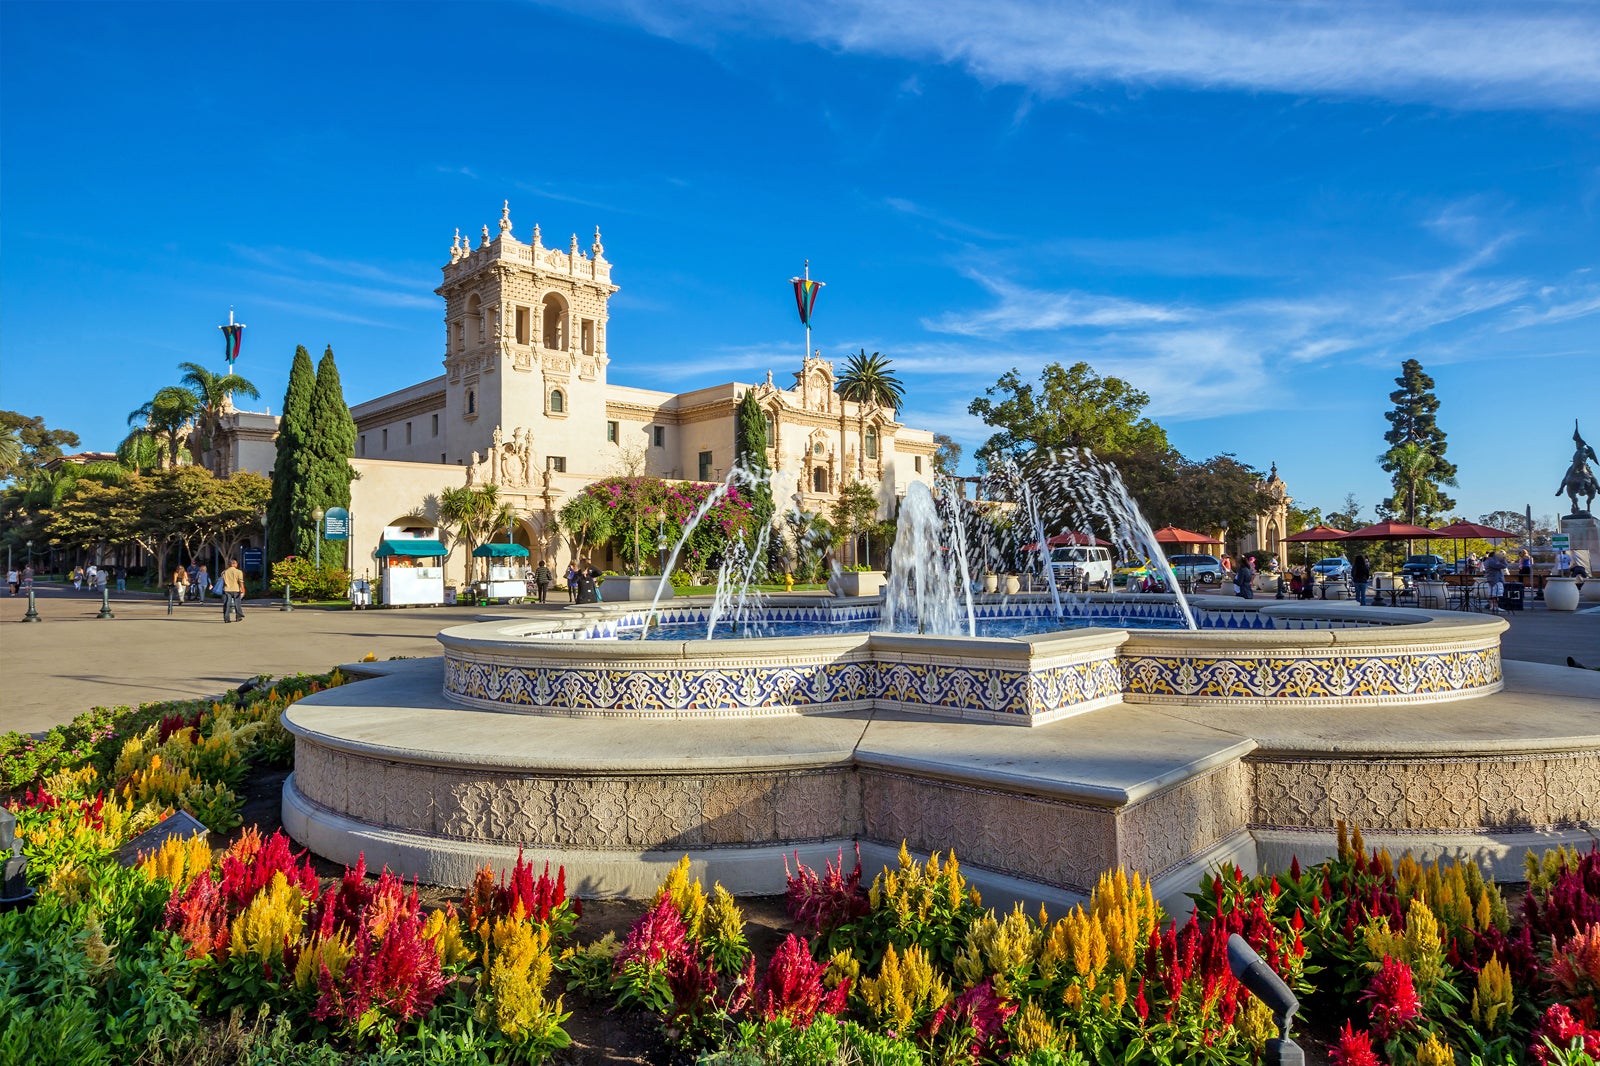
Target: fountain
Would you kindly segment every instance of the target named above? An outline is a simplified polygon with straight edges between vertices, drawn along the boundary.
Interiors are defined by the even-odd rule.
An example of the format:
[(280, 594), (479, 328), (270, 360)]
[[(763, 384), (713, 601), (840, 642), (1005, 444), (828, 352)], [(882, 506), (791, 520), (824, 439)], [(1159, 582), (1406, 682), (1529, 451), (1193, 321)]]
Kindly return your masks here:
[[(1359, 821), (1369, 841), (1428, 855), (1469, 853), (1514, 875), (1519, 841), (1588, 840), (1584, 826), (1600, 818), (1600, 676), (1499, 660), (1503, 619), (1450, 612), (1210, 597), (1171, 595), (972, 595), (960, 501), (913, 486), (900, 513), (891, 584), (882, 600), (813, 596), (757, 597), (750, 590), (765, 554), (759, 539), (724, 559), (715, 598), (572, 607), (558, 616), (517, 613), (442, 630), (440, 658), (347, 666), (362, 682), (308, 696), (284, 713), (296, 743), (296, 769), (284, 785), (283, 822), (297, 840), (333, 861), (379, 863), (433, 884), (466, 885), (482, 861), (510, 865), (520, 851), (562, 865), (584, 895), (647, 895), (682, 853), (735, 892), (781, 891), (784, 852), (814, 864), (855, 841), (869, 863), (890, 859), (903, 840), (915, 852), (957, 848), (965, 871), (987, 896), (1062, 904), (1082, 900), (1100, 871), (1121, 864), (1145, 872), (1173, 908), (1212, 862), (1285, 866), (1291, 851), (1308, 861), (1332, 850), (1337, 820)], [(1028, 464), (1024, 524), (1044, 544), (1044, 515), (1104, 532), (1122, 551), (1162, 557), (1115, 471), (1080, 453)], [(986, 637), (984, 627), (1021, 621), (1039, 628)], [(715, 639), (731, 622), (747, 640)]]

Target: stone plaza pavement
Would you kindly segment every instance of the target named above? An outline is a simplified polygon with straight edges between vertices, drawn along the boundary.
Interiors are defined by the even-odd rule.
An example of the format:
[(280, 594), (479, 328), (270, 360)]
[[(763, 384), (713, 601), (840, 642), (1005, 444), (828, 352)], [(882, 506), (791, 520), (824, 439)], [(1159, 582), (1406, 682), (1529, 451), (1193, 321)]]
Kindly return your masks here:
[[(219, 602), (182, 606), (168, 617), (165, 601), (134, 594), (113, 600), (114, 620), (98, 619), (99, 599), (42, 587), (37, 595), (42, 624), (22, 624), (27, 600), (0, 596), (0, 731), (41, 732), (92, 707), (216, 695), (258, 674), (319, 672), (372, 655), (425, 657), (441, 654), (434, 634), (448, 626), (528, 611), (559, 610), (565, 601), (542, 608), (528, 605), (355, 611), (299, 608), (288, 614), (263, 601), (246, 603), (246, 622), (223, 627)], [(1534, 602), (1528, 610), (1507, 615), (1511, 627), (1503, 637), (1504, 658), (1563, 665), (1570, 655), (1590, 666), (1600, 666), (1600, 611), (1557, 614)]]

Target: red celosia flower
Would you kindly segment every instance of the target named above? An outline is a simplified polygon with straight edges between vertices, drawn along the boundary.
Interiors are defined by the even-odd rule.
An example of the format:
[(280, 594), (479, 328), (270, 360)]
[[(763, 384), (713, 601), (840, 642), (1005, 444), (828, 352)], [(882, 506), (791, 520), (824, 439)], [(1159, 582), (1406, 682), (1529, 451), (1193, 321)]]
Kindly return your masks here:
[(1348, 1019), (1337, 1040), (1329, 1049), (1329, 1060), (1332, 1066), (1383, 1066), (1382, 1060), (1376, 1054), (1372, 1046), (1371, 1037), (1365, 1031), (1359, 1032), (1354, 1031)]
[(994, 991), (991, 978), (964, 992), (950, 1003), (942, 1006), (936, 1011), (924, 1034), (933, 1041), (942, 1031), (949, 1034), (948, 1039), (965, 1042), (968, 1061), (974, 1063), (997, 1057), (998, 1046), (1003, 1040), (1004, 1023), (1017, 1011), (1016, 1005), (1002, 1000)]
[(219, 881), (231, 909), (236, 912), (251, 900), (257, 892), (269, 884), (274, 873), (282, 872), (290, 886), (299, 887), (306, 901), (316, 901), (320, 891), (320, 883), (305, 852), (300, 853), (298, 861), (290, 846), (290, 841), (279, 830), (252, 851), (252, 846), (230, 850), (219, 863)]
[(353, 1024), (373, 1008), (386, 1010), (403, 1022), (428, 1011), (445, 984), (437, 951), (423, 935), (424, 923), (413, 892), (401, 913), (394, 915), (380, 935), (376, 931), (379, 907), (365, 911), (353, 942), (353, 952), (342, 974), (336, 978), (324, 963), (318, 976), (319, 998), (311, 1013), (314, 1018)]
[(812, 959), (807, 940), (790, 934), (774, 955), (753, 994), (752, 1004), (765, 1021), (781, 1017), (797, 1027), (808, 1026), (818, 1012), (837, 1015), (845, 1009), (850, 983), (847, 979), (830, 991), (824, 987), (823, 979), (828, 969), (826, 964)]
[(502, 877), (502, 883), (495, 893), (496, 913), (508, 916), (519, 902), (525, 917), (539, 924), (548, 924), (554, 911), (566, 900), (564, 866), (560, 867), (554, 880), (549, 877), (548, 861), (544, 867), (544, 872), (535, 880), (531, 864), (524, 863), (521, 848), (508, 885)]
[(689, 955), (687, 935), (682, 919), (670, 896), (664, 895), (661, 901), (637, 921), (630, 930), (614, 961), (615, 972), (621, 973), (627, 963), (637, 961), (651, 964), (674, 960)]
[(1558, 1050), (1566, 1050), (1577, 1041), (1590, 1058), (1600, 1058), (1600, 1031), (1592, 1030), (1573, 1017), (1567, 1007), (1558, 1004), (1550, 1007), (1532, 1034), (1532, 1055), (1539, 1066), (1545, 1066), (1557, 1060), (1551, 1044)]
[(785, 857), (787, 911), (802, 931), (808, 934), (826, 934), (866, 914), (870, 909), (869, 899), (861, 884), (863, 874), (858, 845), (855, 866), (848, 876), (843, 873), (842, 848), (837, 863), (825, 862), (825, 875), (819, 878), (815, 871), (799, 861), (796, 852), (796, 870), (791, 876), (788, 871), (788, 861)]
[(219, 885), (208, 875), (202, 875), (168, 899), (163, 918), (163, 928), (177, 932), (187, 945), (186, 954), (191, 958), (200, 958), (209, 955), (226, 958), (230, 941), (229, 916), (226, 898)]
[(1386, 956), (1378, 972), (1369, 984), (1361, 999), (1367, 1002), (1372, 1032), (1382, 1041), (1386, 1042), (1412, 1025), (1420, 1017), (1421, 1006), (1415, 990), (1412, 971), (1408, 965)]

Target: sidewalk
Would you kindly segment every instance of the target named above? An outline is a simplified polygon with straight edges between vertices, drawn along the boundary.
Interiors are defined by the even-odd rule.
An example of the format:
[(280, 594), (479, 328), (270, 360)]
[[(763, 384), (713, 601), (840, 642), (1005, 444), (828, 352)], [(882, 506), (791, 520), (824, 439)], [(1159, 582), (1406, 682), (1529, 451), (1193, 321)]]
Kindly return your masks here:
[(23, 624), (26, 596), (0, 598), (0, 731), (37, 732), (68, 721), (90, 707), (217, 695), (259, 674), (317, 672), (373, 654), (378, 658), (439, 655), (438, 630), (488, 616), (560, 609), (558, 605), (349, 610), (299, 607), (286, 613), (267, 601), (246, 601), (243, 622), (224, 626), (220, 600), (185, 604), (169, 616), (164, 596), (111, 593), (113, 620), (99, 619), (100, 597), (38, 585), (37, 602), (42, 624)]

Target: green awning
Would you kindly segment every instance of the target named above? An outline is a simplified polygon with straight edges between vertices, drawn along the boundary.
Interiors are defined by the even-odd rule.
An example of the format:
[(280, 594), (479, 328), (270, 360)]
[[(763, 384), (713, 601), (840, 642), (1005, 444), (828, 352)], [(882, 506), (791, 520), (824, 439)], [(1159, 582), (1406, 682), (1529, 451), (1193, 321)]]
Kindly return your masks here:
[(525, 557), (530, 554), (527, 547), (513, 543), (490, 543), (478, 546), (471, 554), (475, 557), (500, 558), (498, 557)]
[(394, 556), (419, 557), (444, 557), (450, 553), (440, 541), (430, 539), (383, 540), (376, 552), (378, 558)]

